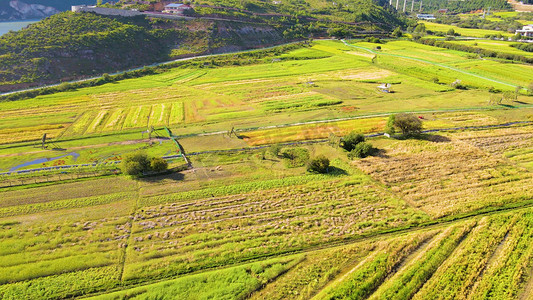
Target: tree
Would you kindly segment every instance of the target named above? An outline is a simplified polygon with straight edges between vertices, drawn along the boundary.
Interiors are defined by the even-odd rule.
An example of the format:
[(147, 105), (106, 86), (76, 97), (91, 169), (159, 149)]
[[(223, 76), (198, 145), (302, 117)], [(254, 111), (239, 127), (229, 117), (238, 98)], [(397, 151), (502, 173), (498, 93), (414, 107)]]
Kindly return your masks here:
[(520, 93), (520, 91), (524, 88), (521, 86), (516, 86), (515, 89), (515, 95), (517, 99)]
[(533, 95), (533, 80), (528, 86), (528, 93), (531, 95)]
[(307, 167), (307, 170), (312, 173), (327, 173), (329, 168), (330, 162), (328, 158), (323, 155), (320, 155), (315, 158), (310, 160)]
[(282, 146), (278, 144), (274, 144), (269, 147), (269, 151), (273, 156), (278, 157), (282, 147), (280, 147)]
[(398, 129), (402, 132), (403, 135), (408, 135), (416, 133), (419, 133), (422, 129), (422, 123), (420, 119), (414, 115), (410, 114), (402, 113), (398, 114), (394, 117), (394, 127)]
[(511, 91), (505, 91), (503, 94), (503, 100), (509, 101), (516, 100), (517, 100), (517, 94)]
[(349, 159), (359, 158), (363, 158), (372, 155), (376, 152), (376, 150), (371, 144), (364, 142), (357, 144), (355, 148), (348, 154)]
[(396, 132), (394, 126), (395, 119), (395, 115), (390, 115), (387, 122), (386, 129), (386, 133), (390, 134), (394, 134)]
[(162, 172), (167, 170), (168, 168), (168, 162), (162, 158), (158, 157), (153, 157), (150, 162), (150, 169), (155, 172)]
[(141, 176), (145, 172), (150, 169), (150, 161), (147, 155), (143, 152), (135, 152), (133, 153), (126, 154), (121, 163), (120, 167), (123, 173), (127, 175), (137, 176)]
[(447, 35), (450, 36), (455, 36), (455, 30), (452, 28), (451, 28), (447, 31)]
[(352, 151), (355, 147), (356, 145), (365, 141), (365, 137), (363, 135), (356, 132), (352, 131), (342, 139), (341, 146), (344, 149), (348, 151)]
[(400, 26), (399, 26), (392, 32), (392, 36), (397, 37), (398, 37), (398, 38), (403, 36), (403, 34)]
[(417, 33), (421, 35), (425, 35), (426, 33), (426, 28), (424, 23), (421, 23), (417, 25), (414, 30), (414, 33)]

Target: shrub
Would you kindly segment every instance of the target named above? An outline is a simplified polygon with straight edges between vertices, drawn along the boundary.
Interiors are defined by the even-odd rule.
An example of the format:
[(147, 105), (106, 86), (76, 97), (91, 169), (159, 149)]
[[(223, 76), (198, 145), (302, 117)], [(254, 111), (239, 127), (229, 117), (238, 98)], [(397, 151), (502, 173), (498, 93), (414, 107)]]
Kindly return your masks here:
[(280, 153), (281, 149), (282, 148), (280, 144), (274, 144), (269, 147), (269, 151), (273, 156), (278, 157), (279, 153)]
[(150, 162), (150, 169), (155, 172), (162, 172), (168, 169), (168, 162), (162, 158), (158, 157), (153, 157)]
[(168, 163), (162, 158), (157, 157), (149, 158), (147, 154), (141, 151), (132, 153), (126, 154), (123, 160), (122, 160), (120, 168), (124, 174), (134, 176), (140, 176), (147, 172), (153, 171), (156, 172), (160, 172), (165, 171), (168, 167)]
[(365, 137), (361, 134), (352, 131), (342, 139), (341, 146), (344, 150), (350, 151), (354, 149), (356, 145), (365, 141)]
[(300, 167), (305, 165), (309, 159), (309, 152), (307, 149), (298, 147), (296, 148), (291, 148), (283, 151), (282, 156), (286, 159), (286, 163), (287, 167), (291, 168), (292, 167)]
[(136, 152), (132, 153), (126, 154), (124, 158), (121, 163), (120, 167), (123, 173), (127, 175), (138, 176), (142, 175), (144, 171), (145, 172), (149, 170), (150, 166), (150, 162), (148, 156), (143, 152)]
[(397, 37), (398, 37), (398, 38), (403, 36), (403, 34), (400, 26), (399, 26), (392, 32), (392, 36)]
[(397, 128), (401, 131), (403, 135), (409, 135), (415, 133), (419, 133), (422, 129), (422, 123), (420, 119), (414, 115), (411, 114), (401, 113), (396, 115), (395, 114), (393, 124), (395, 128)]
[(392, 135), (396, 132), (395, 129), (394, 125), (395, 119), (395, 115), (390, 115), (387, 122), (386, 128), (385, 132)]
[(376, 150), (371, 144), (364, 142), (357, 144), (355, 148), (348, 154), (349, 159), (359, 158), (363, 158), (374, 154)]
[(329, 168), (330, 162), (328, 158), (323, 155), (320, 155), (315, 158), (310, 160), (308, 165), (307, 170), (312, 173), (327, 173)]

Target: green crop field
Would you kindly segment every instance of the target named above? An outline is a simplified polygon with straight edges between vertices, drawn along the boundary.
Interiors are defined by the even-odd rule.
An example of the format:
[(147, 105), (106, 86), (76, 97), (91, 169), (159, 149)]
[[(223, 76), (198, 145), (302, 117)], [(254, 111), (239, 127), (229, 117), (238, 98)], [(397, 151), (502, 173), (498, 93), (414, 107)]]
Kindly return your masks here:
[[(160, 70), (153, 75), (27, 99), (0, 103), (0, 172), (88, 163), (87, 167), (0, 175), (0, 299), (462, 299), (527, 299), (533, 292), (533, 98), (528, 90), (533, 72), (531, 65), (473, 58), (470, 53), (433, 47), (405, 40), (391, 40), (381, 44), (359, 41), (317, 40), (312, 45), (248, 63), (217, 66), (208, 59), (201, 63)], [(118, 174), (113, 163), (138, 150), (159, 158), (180, 152), (165, 128), (169, 128), (187, 154), (192, 167), (138, 178)], [(385, 132), (390, 114), (413, 113), (427, 132), (408, 137), (398, 133), (365, 138), (376, 150), (367, 158), (356, 158), (342, 148), (342, 138), (351, 132), (369, 135)], [(307, 171), (308, 161), (324, 154), (331, 161), (324, 174)], [(377, 85), (391, 83), (391, 93), (381, 92)], [(182, 166), (182, 156), (171, 161), (171, 166)], [(44, 149), (40, 143), (44, 133), (49, 137)], [(500, 51), (510, 48), (498, 42)]]
[(445, 32), (445, 33), (450, 29), (455, 29), (453, 30), (463, 36), (483, 38), (487, 35), (495, 35), (500, 34), (505, 37), (512, 37), (514, 34), (500, 31), (484, 29), (466, 28), (461, 28), (456, 26), (444, 24), (440, 24), (431, 22), (423, 21), (425, 25), (427, 30)]
[(495, 50), (499, 52), (506, 53), (514, 54), (531, 57), (533, 53), (521, 50), (510, 46), (512, 44), (517, 42), (502, 41), (494, 40), (466, 40), (464, 41), (449, 41), (452, 43), (462, 44), (490, 50)]

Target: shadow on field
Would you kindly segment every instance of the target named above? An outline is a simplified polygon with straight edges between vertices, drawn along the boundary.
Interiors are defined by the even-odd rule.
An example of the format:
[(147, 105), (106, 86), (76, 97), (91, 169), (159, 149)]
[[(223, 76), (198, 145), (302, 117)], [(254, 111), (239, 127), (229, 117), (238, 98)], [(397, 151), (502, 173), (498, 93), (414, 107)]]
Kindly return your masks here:
[(501, 106), (508, 108), (515, 108), (515, 106), (507, 104), (498, 104)]
[(437, 143), (449, 142), (452, 140), (447, 137), (439, 135), (427, 134), (421, 134), (419, 139), (424, 140), (425, 140)]
[(516, 100), (512, 101), (519, 104), (529, 104), (529, 103), (521, 101)]
[(419, 134), (413, 134), (405, 135), (395, 136), (396, 139), (401, 140), (413, 139), (420, 140), (424, 140), (437, 143), (450, 142), (451, 140), (447, 137), (434, 134), (423, 133)]
[(183, 181), (185, 177), (185, 175), (179, 172), (171, 172), (169, 173), (160, 175), (148, 176), (142, 177), (137, 179), (137, 180), (145, 182), (154, 183), (166, 180)]
[(348, 175), (348, 173), (343, 169), (333, 166), (329, 166), (328, 169), (328, 175), (339, 176), (344, 175)]
[(388, 157), (386, 150), (382, 149), (377, 149), (375, 153), (371, 156), (374, 156), (386, 159), (391, 157), (389, 155)]

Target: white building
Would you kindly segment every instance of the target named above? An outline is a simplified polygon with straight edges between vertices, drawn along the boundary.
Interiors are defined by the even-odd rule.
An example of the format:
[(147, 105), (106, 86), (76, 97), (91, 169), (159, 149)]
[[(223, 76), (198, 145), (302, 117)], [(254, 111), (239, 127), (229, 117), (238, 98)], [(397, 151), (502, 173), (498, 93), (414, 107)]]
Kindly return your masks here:
[(533, 38), (533, 24), (528, 24), (530, 25), (522, 26), (524, 27), (520, 30), (516, 30), (516, 34), (520, 34), (524, 37)]
[(164, 12), (178, 14), (184, 14), (182, 13), (186, 10), (192, 9), (192, 7), (186, 4), (182, 4), (172, 3), (165, 6)]
[(419, 19), (428, 20), (432, 20), (436, 19), (433, 14), (417, 14), (417, 18)]

